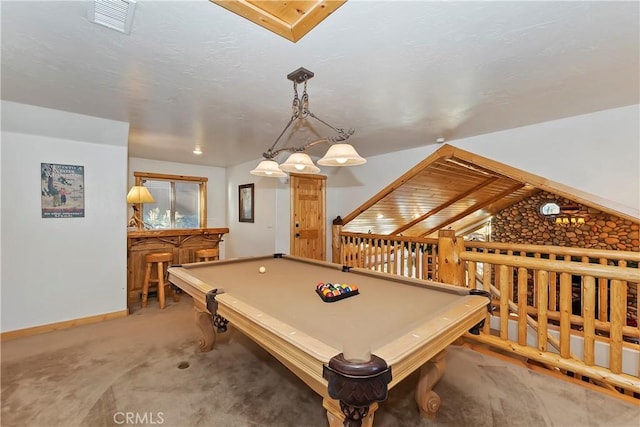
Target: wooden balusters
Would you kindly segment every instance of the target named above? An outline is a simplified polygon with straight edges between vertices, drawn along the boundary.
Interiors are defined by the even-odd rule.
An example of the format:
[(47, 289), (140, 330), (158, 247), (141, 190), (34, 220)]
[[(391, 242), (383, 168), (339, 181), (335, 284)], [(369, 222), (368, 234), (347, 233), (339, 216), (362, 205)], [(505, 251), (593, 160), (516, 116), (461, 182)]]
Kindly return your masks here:
[(538, 311), (538, 320), (537, 318), (538, 326), (537, 332), (538, 344), (538, 350), (543, 351), (547, 351), (548, 317), (547, 319), (548, 295), (548, 272), (543, 270), (537, 270), (536, 275), (537, 305)]
[(560, 273), (560, 347), (560, 353), (563, 358), (570, 358), (570, 348), (571, 314), (572, 290), (571, 275), (568, 273)]
[(523, 346), (527, 345), (528, 332), (527, 323), (527, 315), (528, 317), (527, 308), (528, 286), (528, 272), (526, 268), (520, 267), (518, 270), (517, 291), (518, 299), (518, 343)]
[(499, 265), (498, 270), (498, 287), (500, 291), (500, 301), (499, 305), (500, 317), (500, 338), (504, 340), (508, 340), (509, 302), (509, 295), (508, 268), (504, 265)]
[(611, 300), (610, 309), (610, 319), (611, 325), (609, 341), (610, 345), (609, 369), (615, 373), (620, 373), (622, 369), (622, 346), (623, 326), (626, 322), (625, 316), (626, 310), (627, 289), (626, 282), (619, 280), (611, 280), (610, 285)]
[(583, 331), (584, 335), (584, 361), (588, 366), (593, 366), (595, 362), (595, 301), (596, 297), (595, 288), (595, 278), (592, 276), (585, 276), (583, 281), (582, 308), (582, 315), (584, 319)]

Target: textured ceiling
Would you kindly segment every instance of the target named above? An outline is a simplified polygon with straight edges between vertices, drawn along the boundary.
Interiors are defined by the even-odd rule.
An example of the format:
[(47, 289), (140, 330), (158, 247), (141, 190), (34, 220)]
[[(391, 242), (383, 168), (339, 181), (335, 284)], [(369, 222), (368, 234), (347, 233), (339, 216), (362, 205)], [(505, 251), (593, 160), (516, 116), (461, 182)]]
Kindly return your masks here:
[[(316, 73), (309, 83), (310, 110), (336, 127), (355, 128), (356, 134), (350, 140), (362, 155), (369, 156), (434, 143), (439, 135), (450, 140), (639, 102), (639, 2), (472, 2), (348, 1), (295, 44), (209, 1), (138, 1), (131, 32), (128, 36), (87, 21), (88, 2), (1, 1), (2, 36), (2, 99), (130, 122), (129, 154), (136, 157), (220, 166), (228, 166), (256, 159), (273, 143), (291, 115), (292, 85), (285, 75), (302, 66)], [(308, 133), (293, 136), (291, 144), (300, 145), (312, 136)], [(205, 153), (198, 157), (190, 153), (198, 143)], [(324, 135), (326, 128), (314, 126), (318, 134)]]

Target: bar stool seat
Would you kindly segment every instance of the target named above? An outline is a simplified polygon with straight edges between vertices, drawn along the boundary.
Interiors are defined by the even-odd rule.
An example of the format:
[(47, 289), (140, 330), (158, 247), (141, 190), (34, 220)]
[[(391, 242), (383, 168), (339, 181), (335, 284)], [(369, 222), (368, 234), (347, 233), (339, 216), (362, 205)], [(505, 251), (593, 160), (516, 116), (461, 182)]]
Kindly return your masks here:
[(195, 251), (195, 258), (196, 262), (216, 260), (220, 259), (219, 258), (219, 249), (217, 248), (210, 248), (206, 249), (202, 249)]
[[(165, 305), (165, 287), (168, 286), (169, 292), (172, 296), (175, 302), (179, 302), (179, 295), (173, 291), (171, 283), (167, 280), (168, 276), (166, 270), (173, 259), (173, 253), (169, 252), (161, 252), (159, 253), (150, 253), (145, 255), (146, 269), (142, 292), (142, 299), (141, 304), (144, 309), (147, 305), (147, 301), (149, 289), (149, 285), (154, 282), (157, 286), (157, 292), (160, 309), (164, 309)], [(152, 278), (152, 271), (154, 264), (156, 267), (156, 278)]]

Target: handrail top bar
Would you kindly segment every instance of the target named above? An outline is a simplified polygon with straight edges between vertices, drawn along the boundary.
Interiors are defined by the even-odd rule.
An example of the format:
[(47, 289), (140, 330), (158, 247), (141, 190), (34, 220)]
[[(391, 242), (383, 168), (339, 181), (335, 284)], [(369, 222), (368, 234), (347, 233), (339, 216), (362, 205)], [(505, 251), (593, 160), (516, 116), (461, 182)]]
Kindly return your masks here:
[(478, 262), (515, 267), (521, 267), (532, 269), (597, 277), (601, 277), (616, 280), (635, 282), (640, 282), (640, 270), (633, 268), (604, 265), (591, 263), (571, 262), (559, 260), (552, 260), (511, 255), (493, 254), (487, 254), (476, 252), (463, 252), (459, 254), (460, 260), (467, 261)]
[(494, 242), (465, 241), (466, 248), (482, 248), (506, 250), (511, 250), (514, 252), (531, 252), (549, 254), (553, 253), (561, 255), (584, 256), (588, 256), (592, 258), (603, 258), (634, 261), (640, 262), (640, 252), (630, 251), (568, 247), (564, 246), (517, 244)]
[(340, 232), (340, 236), (349, 237), (368, 239), (389, 240), (415, 243), (436, 244), (439, 240), (436, 238), (426, 238), (411, 236), (405, 236), (385, 235), (365, 233), (360, 233), (346, 232), (342, 231), (344, 232)]
[[(578, 248), (562, 246), (542, 245), (518, 244), (495, 242), (465, 241), (465, 248), (472, 248), (506, 250), (510, 250), (514, 252), (524, 252), (576, 256), (587, 256), (591, 258), (605, 258), (613, 260), (623, 260), (640, 262), (640, 252), (630, 251), (598, 249), (588, 248)], [(412, 236), (398, 236), (347, 232), (341, 231), (339, 236), (367, 239), (390, 240), (395, 241), (428, 244), (437, 244), (438, 238), (424, 238)]]

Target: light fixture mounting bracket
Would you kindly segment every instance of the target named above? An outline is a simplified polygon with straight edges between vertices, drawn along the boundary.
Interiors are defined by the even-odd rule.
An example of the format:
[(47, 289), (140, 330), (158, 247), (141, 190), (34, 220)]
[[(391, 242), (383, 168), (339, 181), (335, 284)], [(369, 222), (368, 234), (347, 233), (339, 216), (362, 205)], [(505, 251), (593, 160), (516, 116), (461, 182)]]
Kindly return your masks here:
[(296, 70), (292, 72), (287, 75), (287, 79), (300, 84), (314, 77), (314, 73), (302, 67), (301, 67)]

